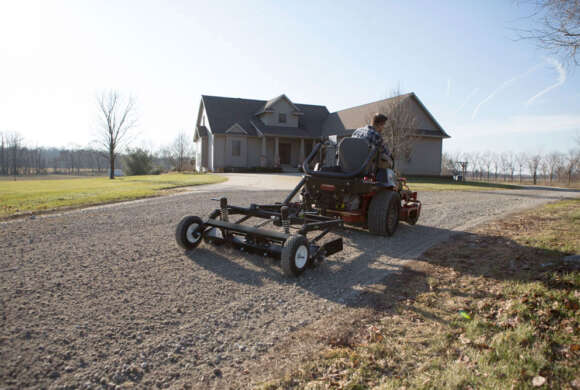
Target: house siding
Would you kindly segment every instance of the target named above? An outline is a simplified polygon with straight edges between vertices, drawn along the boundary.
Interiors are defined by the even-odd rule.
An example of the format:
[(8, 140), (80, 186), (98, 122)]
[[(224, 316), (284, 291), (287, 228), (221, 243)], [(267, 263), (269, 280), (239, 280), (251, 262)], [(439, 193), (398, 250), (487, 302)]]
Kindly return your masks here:
[(256, 167), (260, 166), (261, 147), (262, 143), (260, 138), (248, 137), (247, 140), (247, 159), (248, 167)]
[[(248, 153), (247, 146), (247, 136), (231, 135), (225, 136), (225, 153), (224, 164), (220, 167), (248, 167), (247, 154)], [(240, 142), (240, 156), (233, 156), (233, 143), (237, 141)]]
[[(274, 111), (273, 113), (267, 112), (261, 115), (260, 118), (266, 125), (271, 125), (289, 127), (298, 127), (298, 116), (291, 114), (295, 111), (290, 104), (284, 99), (280, 99), (274, 104), (269, 108)], [(286, 114), (286, 123), (279, 123), (278, 121), (279, 117), (278, 113), (282, 113)]]
[(442, 142), (441, 138), (434, 138), (420, 137), (422, 138), (417, 138), (413, 145), (413, 147), (409, 161), (397, 161), (396, 167), (399, 172), (404, 175), (440, 175), (441, 171), (441, 164)]

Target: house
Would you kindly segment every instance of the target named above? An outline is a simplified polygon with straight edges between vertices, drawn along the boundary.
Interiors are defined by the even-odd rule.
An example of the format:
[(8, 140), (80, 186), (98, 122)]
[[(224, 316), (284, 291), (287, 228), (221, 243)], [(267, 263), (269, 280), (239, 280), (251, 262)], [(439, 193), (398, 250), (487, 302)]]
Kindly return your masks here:
[(220, 172), (228, 168), (274, 167), (293, 168), (299, 166), (315, 145), (323, 137), (335, 136), (339, 139), (346, 136), (350, 136), (355, 129), (368, 123), (373, 114), (379, 111), (389, 114), (404, 110), (412, 115), (416, 132), (411, 153), (397, 163), (398, 170), (405, 174), (439, 175), (441, 170), (442, 139), (450, 138), (413, 92), (404, 95), (330, 113), (325, 106), (294, 103), (284, 94), (268, 101), (203, 95), (199, 106), (194, 136), (196, 148), (196, 169)]

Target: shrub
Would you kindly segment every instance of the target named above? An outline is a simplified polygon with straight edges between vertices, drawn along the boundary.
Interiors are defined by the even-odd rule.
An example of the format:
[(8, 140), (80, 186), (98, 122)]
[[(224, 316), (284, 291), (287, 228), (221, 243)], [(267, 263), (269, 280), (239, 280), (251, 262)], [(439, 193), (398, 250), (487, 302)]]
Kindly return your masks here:
[(153, 166), (153, 159), (151, 154), (144, 149), (136, 148), (129, 151), (126, 157), (126, 164), (127, 170), (129, 175), (146, 175), (152, 172)]

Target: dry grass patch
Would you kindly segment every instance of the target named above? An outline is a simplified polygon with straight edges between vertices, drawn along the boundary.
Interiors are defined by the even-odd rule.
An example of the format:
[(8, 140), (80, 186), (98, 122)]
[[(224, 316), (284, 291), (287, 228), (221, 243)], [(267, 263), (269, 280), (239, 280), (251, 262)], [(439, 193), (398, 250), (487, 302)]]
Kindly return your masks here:
[(580, 388), (580, 309), (580, 261), (564, 261), (564, 256), (580, 253), (580, 201), (565, 201), (483, 226), (471, 233), (461, 235), (426, 252), (419, 260), (411, 262), (399, 278), (399, 287), (386, 283), (382, 294), (377, 300), (382, 318), (349, 331), (346, 337), (336, 336), (327, 340), (327, 348), (284, 378), (260, 385), (264, 389), (291, 389), (295, 388), (328, 389), (472, 388)]

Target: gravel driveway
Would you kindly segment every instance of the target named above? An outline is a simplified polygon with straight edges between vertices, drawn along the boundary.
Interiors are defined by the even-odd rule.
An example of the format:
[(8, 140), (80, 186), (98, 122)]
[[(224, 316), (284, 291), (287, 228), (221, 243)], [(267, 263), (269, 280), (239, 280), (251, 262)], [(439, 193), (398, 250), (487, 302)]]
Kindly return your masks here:
[[(284, 278), (275, 261), (226, 249), (217, 249), (202, 245), (190, 254), (178, 249), (174, 240), (174, 229), (181, 216), (187, 214), (205, 216), (218, 205), (209, 199), (223, 194), (216, 185), (198, 188), (196, 192), (7, 222), (0, 225), (0, 308), (1, 312), (0, 357), (0, 386), (8, 388), (36, 387), (93, 388), (135, 385), (147, 387), (179, 387), (189, 383), (194, 388), (224, 388), (234, 378), (243, 376), (248, 365), (297, 330), (335, 310), (362, 304), (356, 297), (365, 286), (381, 279), (409, 259), (452, 233), (503, 214), (565, 197), (579, 196), (577, 192), (526, 190), (499, 192), (427, 192), (419, 194), (424, 204), (422, 216), (417, 226), (401, 224), (394, 238), (380, 238), (355, 229), (338, 232), (345, 240), (345, 250), (297, 279)], [(267, 203), (283, 199), (287, 191), (240, 191), (229, 184), (225, 189), (231, 204)]]

